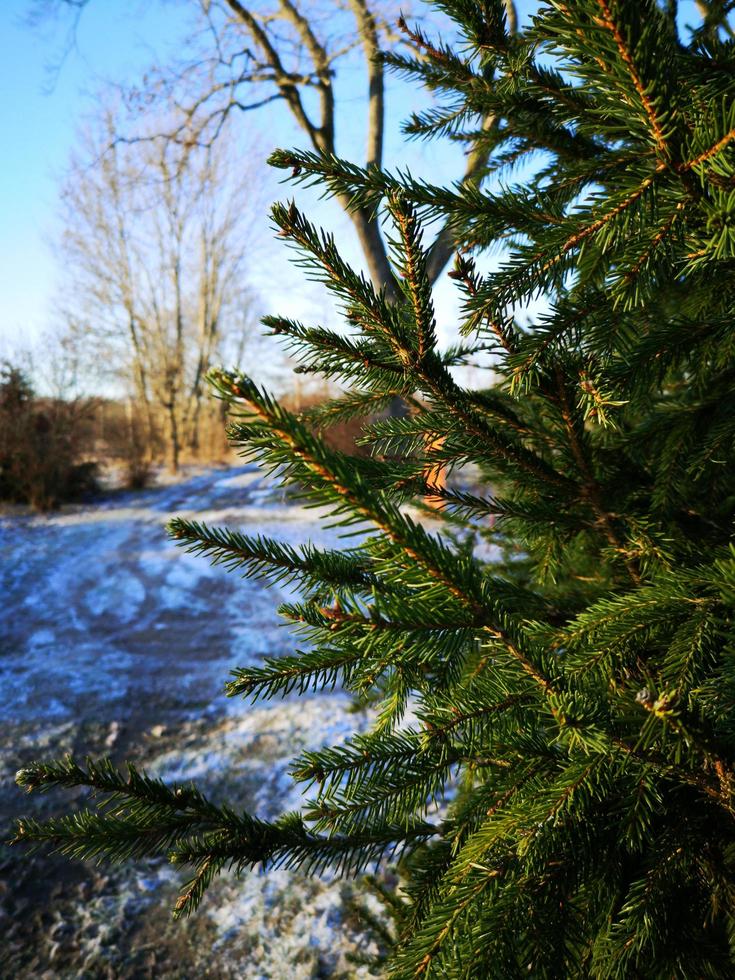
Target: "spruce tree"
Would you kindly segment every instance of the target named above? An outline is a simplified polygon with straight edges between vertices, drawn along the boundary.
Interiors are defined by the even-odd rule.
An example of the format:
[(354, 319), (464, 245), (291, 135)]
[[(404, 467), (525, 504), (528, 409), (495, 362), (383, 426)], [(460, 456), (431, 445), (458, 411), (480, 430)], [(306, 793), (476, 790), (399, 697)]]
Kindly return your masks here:
[[(678, 22), (676, 3), (649, 0), (547, 0), (526, 30), (509, 35), (501, 0), (442, 0), (459, 33), (453, 48), (403, 24), (420, 50), (418, 57), (390, 56), (394, 68), (436, 92), (437, 106), (409, 120), (408, 133), (487, 144), (491, 185), (442, 186), (312, 153), (278, 152), (272, 162), (302, 181), (381, 213), (391, 230), (396, 292), (379, 291), (343, 260), (336, 242), (291, 204), (274, 206), (273, 219), (308, 271), (323, 282), (343, 311), (346, 330), (333, 331), (274, 316), (265, 321), (301, 357), (302, 369), (345, 382), (347, 392), (306, 418), (292, 414), (240, 372), (215, 371), (211, 381), (230, 407), (232, 441), (310, 503), (325, 505), (350, 536), (338, 551), (299, 547), (175, 518), (170, 533), (184, 546), (240, 571), (297, 586), (301, 598), (282, 609), (303, 637), (304, 652), (236, 671), (230, 695), (264, 700), (338, 685), (375, 705), (372, 731), (294, 760), (293, 776), (313, 792), (306, 810), (269, 822), (210, 803), (194, 786), (168, 787), (135, 771), (122, 775), (108, 763), (39, 763), (18, 773), (27, 789), (87, 785), (102, 805), (49, 822), (20, 821), (17, 837), (76, 856), (121, 859), (164, 852), (193, 871), (175, 911), (192, 911), (220, 869), (282, 866), (357, 874), (383, 860), (397, 860), (404, 890), (390, 898), (399, 933), (388, 971), (393, 978), (634, 977), (732, 977), (735, 970), (735, 625), (735, 550), (731, 544), (735, 491), (735, 49), (725, 22), (731, 4), (703, 4), (705, 19), (688, 32)], [(449, 218), (459, 252), (451, 275), (461, 295), (461, 344), (440, 350), (428, 274), (428, 223)], [(314, 430), (335, 420), (364, 416), (369, 458), (336, 452)], [(469, 388), (453, 368), (489, 349), (494, 359), (484, 388)], [(458, 472), (470, 462), (482, 476), (479, 489), (433, 480), (438, 468)], [(513, 312), (539, 296), (546, 304), (530, 324)], [(410, 408), (403, 419), (378, 415), (396, 396)], [(486, 257), (500, 243), (506, 250), (496, 268)]]

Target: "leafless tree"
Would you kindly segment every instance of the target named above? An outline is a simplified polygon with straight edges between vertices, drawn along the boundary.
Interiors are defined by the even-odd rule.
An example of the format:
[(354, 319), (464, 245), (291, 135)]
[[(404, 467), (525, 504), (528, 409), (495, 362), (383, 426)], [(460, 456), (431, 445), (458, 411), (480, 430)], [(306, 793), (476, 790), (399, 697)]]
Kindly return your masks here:
[(177, 469), (182, 449), (198, 451), (205, 371), (219, 354), (227, 335), (248, 329), (251, 300), (246, 285), (248, 251), (254, 247), (252, 216), (260, 210), (252, 195), (257, 183), (243, 166), (234, 167), (235, 146), (226, 134), (211, 147), (184, 146), (154, 138), (126, 144), (114, 140), (117, 127), (114, 116), (108, 112), (98, 133), (87, 141), (85, 152), (75, 157), (64, 185), (62, 199), (64, 226), (61, 249), (67, 279), (63, 291), (64, 317), (104, 371), (118, 378), (133, 392), (152, 434), (163, 419), (171, 468)]
[[(420, 0), (411, 5), (393, 0), (185, 0), (184, 6), (199, 9), (201, 29), (177, 64), (152, 69), (130, 99), (147, 113), (152, 102), (165, 105), (173, 121), (165, 136), (182, 145), (213, 145), (231, 116), (278, 103), (285, 107), (314, 150), (326, 154), (338, 154), (337, 125), (344, 118), (348, 81), (340, 66), (359, 64), (367, 88), (363, 111), (350, 102), (350, 114), (364, 111), (365, 165), (382, 166), (387, 118), (385, 68), (379, 57), (382, 51), (410, 41), (397, 27), (400, 11), (421, 16), (428, 6)], [(390, 291), (393, 278), (378, 218), (365, 209), (353, 209), (346, 198), (338, 200), (352, 220), (372, 281)], [(456, 245), (448, 228), (440, 230), (433, 245), (429, 268), (432, 279), (438, 278)], [(484, 150), (469, 148), (462, 179), (469, 182), (482, 180), (487, 157)], [(66, 6), (77, 16), (91, 0), (36, 0), (37, 12)], [(517, 18), (514, 0), (505, 0), (510, 30), (515, 30)], [(492, 126), (495, 120), (487, 119), (484, 126)]]
[[(339, 72), (340, 62), (360, 60), (366, 87), (364, 104), (365, 166), (382, 166), (387, 120), (385, 67), (379, 55), (388, 48), (411, 43), (409, 36), (398, 28), (401, 9), (410, 14), (409, 5), (385, 0), (199, 0), (206, 27), (200, 58), (158, 76), (162, 91), (177, 108), (178, 125), (171, 137), (208, 142), (216, 138), (221, 125), (232, 113), (257, 109), (276, 101), (284, 105), (315, 151), (328, 155), (338, 154), (337, 130), (346, 82)], [(345, 196), (337, 199), (351, 219), (373, 282), (390, 290), (393, 278), (379, 221), (371, 211), (352, 207)], [(435, 240), (430, 261), (430, 278), (437, 279), (456, 246), (448, 229), (442, 229)], [(469, 182), (481, 179), (487, 158), (484, 150), (469, 150), (462, 179)], [(517, 22), (514, 0), (505, 0), (510, 28), (514, 30)], [(413, 3), (417, 14), (425, 13), (426, 4)]]
[[(346, 105), (353, 116), (356, 110), (347, 70), (357, 62), (366, 85), (364, 104), (365, 166), (382, 166), (388, 116), (385, 67), (380, 55), (385, 50), (410, 41), (409, 35), (398, 29), (400, 10), (409, 15), (421, 15), (428, 6), (421, 0), (414, 0), (412, 10), (398, 0), (184, 0), (184, 5), (200, 12), (201, 30), (175, 66), (153, 67), (136, 91), (128, 91), (128, 104), (145, 119), (153, 106), (165, 106), (171, 126), (159, 132), (167, 144), (185, 148), (215, 146), (233, 116), (282, 105), (317, 153), (338, 155), (337, 127), (344, 119)], [(366, 209), (351, 207), (347, 197), (337, 199), (353, 224), (368, 271), (375, 285), (393, 294), (394, 280), (378, 215)], [(458, 245), (449, 226), (439, 229), (430, 251), (428, 272), (432, 281), (437, 280)], [(486, 169), (487, 149), (469, 146), (461, 179), (469, 183), (481, 182)], [(41, 7), (70, 6), (78, 16), (89, 0), (36, 0)], [(518, 28), (515, 0), (504, 0), (510, 32)], [(402, 414), (404, 405), (396, 398), (389, 411)], [(138, 135), (133, 124), (123, 139), (137, 139)], [(490, 116), (481, 123), (486, 130), (498, 121)], [(145, 389), (148, 383), (140, 377), (138, 384)], [(354, 160), (354, 146), (348, 152)]]

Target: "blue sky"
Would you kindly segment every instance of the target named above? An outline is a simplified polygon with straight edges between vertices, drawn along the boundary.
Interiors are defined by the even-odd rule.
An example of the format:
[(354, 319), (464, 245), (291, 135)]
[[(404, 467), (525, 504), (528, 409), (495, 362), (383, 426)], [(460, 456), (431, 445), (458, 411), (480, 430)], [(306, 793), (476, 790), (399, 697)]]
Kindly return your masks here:
[(51, 246), (55, 225), (58, 177), (67, 162), (81, 114), (89, 109), (91, 93), (107, 78), (133, 77), (157, 55), (164, 55), (172, 40), (171, 21), (175, 20), (172, 9), (158, 4), (138, 4), (133, 17), (130, 3), (108, 0), (90, 5), (80, 22), (77, 44), (58, 65), (65, 46), (65, 22), (59, 20), (33, 30), (26, 21), (30, 6), (27, 0), (4, 0), (0, 5), (0, 131), (3, 135), (0, 164), (0, 293), (3, 301), (0, 313), (0, 351), (19, 344), (30, 335), (37, 335), (48, 322), (57, 269)]
[[(0, 359), (36, 340), (54, 321), (54, 294), (63, 271), (53, 253), (54, 237), (58, 235), (57, 198), (58, 179), (65, 167), (82, 116), (94, 107), (94, 94), (109, 80), (133, 82), (150, 63), (166, 64), (188, 30), (184, 5), (156, 0), (92, 0), (80, 20), (75, 44), (58, 65), (65, 46), (65, 21), (50, 22), (34, 29), (26, 22), (31, 0), (0, 0), (0, 131), (3, 135), (0, 174)], [(402, 82), (391, 79), (388, 103), (391, 116), (385, 163), (390, 167), (410, 165), (414, 171), (437, 181), (450, 180), (461, 174), (461, 161), (452, 149), (439, 143), (405, 145), (399, 134), (399, 123), (420, 99)], [(263, 268), (253, 270), (254, 284), (262, 296), (263, 312), (272, 311), (273, 281), (279, 281), (277, 311), (309, 320), (323, 305), (313, 287), (305, 286), (300, 272), (288, 266), (287, 250), (269, 246)], [(275, 145), (304, 145), (305, 139), (289, 121), (283, 105), (242, 116), (240, 126), (252, 128), (263, 156)], [(362, 155), (363, 81), (358, 72), (346, 78), (347, 102), (339, 121), (342, 137), (338, 150), (344, 155), (359, 161)], [(305, 200), (311, 216), (323, 222), (344, 242), (352, 238), (347, 219), (336, 208), (322, 205), (313, 194)], [(451, 303), (447, 286), (441, 289), (439, 308), (451, 319)], [(266, 198), (290, 195), (293, 191), (280, 189), (270, 175)], [(682, 19), (695, 20), (693, 1), (681, 3)], [(521, 0), (521, 14), (537, 7), (536, 0)], [(263, 213), (263, 235), (267, 238), (267, 215)], [(359, 257), (356, 249), (347, 248), (354, 262)]]
[[(0, 275), (0, 359), (36, 342), (54, 322), (54, 295), (63, 270), (54, 252), (54, 240), (58, 233), (58, 183), (69, 158), (82, 117), (94, 109), (95, 94), (109, 81), (133, 82), (152, 63), (165, 64), (185, 36), (187, 21), (181, 5), (151, 0), (147, 3), (124, 0), (92, 0), (80, 19), (74, 45), (64, 55), (68, 21), (60, 18), (34, 28), (27, 22), (30, 0), (2, 0), (0, 7), (0, 129), (4, 136), (0, 167)], [(409, 163), (418, 171), (431, 172), (433, 177), (460, 175), (461, 162), (451, 150), (416, 143), (407, 148), (399, 135), (399, 122), (414, 107), (411, 93), (403, 83), (390, 79), (389, 107), (391, 115), (386, 160), (392, 167)], [(289, 266), (287, 249), (269, 246), (267, 268), (253, 270), (253, 279), (263, 298), (264, 313), (270, 308), (268, 296), (276, 268), (283, 280), (278, 311), (291, 315), (297, 311), (307, 319), (319, 304), (314, 288), (304, 284), (301, 273)], [(263, 157), (276, 145), (305, 145), (305, 138), (290, 121), (283, 105), (241, 116), (238, 125), (251, 128)], [(363, 79), (353, 70), (354, 78), (342, 78), (348, 93), (338, 125), (339, 152), (358, 160), (362, 157), (364, 108)], [(346, 239), (352, 239), (349, 223), (337, 208), (322, 205), (313, 194), (306, 197), (310, 213)], [(266, 200), (293, 194), (292, 190), (277, 187), (277, 174), (267, 176)], [(268, 238), (267, 213), (263, 212), (263, 236)], [(356, 249), (348, 248), (354, 261), (359, 258)]]

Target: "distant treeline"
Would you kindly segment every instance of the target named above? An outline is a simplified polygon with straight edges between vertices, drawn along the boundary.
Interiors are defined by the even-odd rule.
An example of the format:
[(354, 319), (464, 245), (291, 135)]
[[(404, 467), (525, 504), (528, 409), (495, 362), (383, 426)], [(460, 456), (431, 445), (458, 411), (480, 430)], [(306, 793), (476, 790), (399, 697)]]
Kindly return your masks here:
[[(52, 397), (37, 395), (28, 372), (14, 364), (0, 366), (0, 501), (28, 504), (39, 510), (50, 510), (65, 502), (91, 499), (109, 485), (140, 490), (150, 483), (157, 468), (170, 462), (169, 430), (164, 417), (158, 417), (132, 400), (97, 397)], [(181, 448), (182, 463), (221, 463), (232, 457), (226, 436), (226, 410), (222, 402), (206, 398), (199, 416), (196, 445)], [(334, 392), (324, 389), (307, 393), (294, 392), (284, 397), (283, 403), (302, 416), (311, 427), (322, 429), (317, 407), (325, 404)], [(365, 453), (358, 442), (365, 419), (350, 419), (331, 424), (324, 431), (329, 443), (343, 451), (359, 455)]]
[[(109, 482), (132, 489), (141, 488), (149, 484), (156, 467), (169, 457), (164, 420), (140, 409), (132, 399), (119, 400), (97, 397), (47, 397), (37, 394), (29, 374), (18, 366), (6, 364), (0, 368), (0, 501), (27, 504), (41, 510), (50, 510), (65, 502), (88, 498), (97, 494)], [(184, 462), (213, 462), (222, 460), (228, 455), (222, 405), (212, 401), (201, 415), (197, 451), (184, 454)]]

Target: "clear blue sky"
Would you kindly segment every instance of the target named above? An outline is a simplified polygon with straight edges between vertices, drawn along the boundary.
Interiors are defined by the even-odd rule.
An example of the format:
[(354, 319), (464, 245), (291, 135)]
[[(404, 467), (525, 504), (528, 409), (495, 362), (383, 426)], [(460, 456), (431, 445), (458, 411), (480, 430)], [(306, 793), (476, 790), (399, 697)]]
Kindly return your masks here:
[[(166, 63), (188, 29), (183, 5), (153, 0), (93, 0), (81, 18), (75, 43), (59, 67), (67, 21), (50, 22), (33, 30), (26, 21), (31, 0), (0, 0), (0, 131), (3, 135), (0, 165), (0, 357), (24, 346), (27, 339), (36, 339), (53, 320), (53, 301), (57, 280), (64, 273), (53, 254), (58, 178), (68, 159), (80, 118), (93, 107), (93, 94), (107, 80), (133, 82), (151, 62)], [(407, 164), (441, 182), (458, 176), (461, 163), (438, 143), (402, 145), (398, 136), (398, 122), (413, 108), (411, 91), (392, 80), (389, 102), (391, 122), (386, 161), (390, 167)], [(302, 286), (301, 274), (287, 270), (285, 250), (271, 250), (267, 270), (255, 271), (256, 286), (273, 284), (274, 267), (285, 277), (279, 305), (280, 313), (300, 312), (307, 320), (316, 301), (314, 291)], [(245, 124), (261, 130), (264, 153), (277, 141), (280, 145), (304, 145), (304, 138), (288, 123), (284, 106), (277, 105), (243, 118)], [(358, 160), (362, 155), (362, 136), (357, 130), (351, 133), (349, 106), (342, 123), (343, 140), (339, 151)], [(320, 205), (317, 216), (339, 234), (349, 235), (346, 219), (338, 212)], [(350, 101), (357, 107), (363, 100), (361, 79), (356, 78)], [(682, 20), (696, 21), (693, 0), (682, 3)], [(537, 6), (535, 0), (521, 0), (522, 14)], [(352, 136), (361, 140), (351, 155), (349, 143)], [(364, 119), (362, 105), (353, 118)], [(284, 309), (284, 294), (288, 294), (288, 308)], [(272, 198), (280, 195), (274, 184)]]
[[(63, 271), (52, 247), (58, 232), (57, 201), (59, 179), (67, 163), (80, 119), (94, 107), (94, 95), (108, 81), (134, 82), (151, 63), (167, 64), (187, 33), (186, 4), (155, 0), (92, 0), (80, 18), (75, 43), (58, 65), (64, 51), (69, 18), (59, 18), (32, 29), (27, 20), (32, 0), (0, 0), (0, 130), (4, 136), (0, 165), (0, 359), (34, 342), (54, 321), (54, 296)], [(460, 176), (462, 164), (457, 148), (420, 143), (405, 144), (400, 136), (399, 122), (425, 102), (401, 81), (390, 78), (388, 103), (390, 120), (385, 161), (391, 167), (410, 165), (413, 170), (440, 180)], [(254, 270), (255, 287), (260, 287), (265, 313), (276, 271), (282, 283), (277, 303), (279, 313), (319, 319), (323, 313), (316, 289), (304, 283), (303, 274), (288, 264), (288, 251), (273, 244), (263, 268)], [(342, 109), (338, 122), (338, 151), (359, 161), (363, 155), (365, 106), (364, 77), (349, 66), (338, 80)], [(275, 146), (306, 145), (305, 137), (291, 122), (284, 105), (278, 104), (240, 117), (242, 127), (253, 127), (264, 156)], [(319, 202), (315, 193), (306, 197), (310, 216), (324, 223), (344, 242), (353, 238), (349, 223), (339, 209)], [(274, 173), (265, 195), (270, 199), (304, 193), (278, 187)], [(352, 262), (360, 261), (356, 248), (347, 248)], [(263, 234), (267, 237), (267, 212), (263, 212)]]
[(105, 79), (133, 78), (158, 55), (163, 56), (175, 43), (176, 10), (157, 3), (144, 4), (113, 0), (92, 3), (81, 19), (76, 46), (69, 51), (62, 65), (58, 64), (65, 47), (66, 21), (51, 22), (32, 30), (26, 20), (30, 7), (28, 0), (1, 0), (0, 5), (0, 126), (2, 137), (0, 167), (0, 352), (29, 334), (37, 334), (48, 321), (57, 270), (52, 248), (57, 203), (57, 179), (66, 164), (81, 114), (90, 108), (90, 96)]

